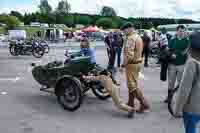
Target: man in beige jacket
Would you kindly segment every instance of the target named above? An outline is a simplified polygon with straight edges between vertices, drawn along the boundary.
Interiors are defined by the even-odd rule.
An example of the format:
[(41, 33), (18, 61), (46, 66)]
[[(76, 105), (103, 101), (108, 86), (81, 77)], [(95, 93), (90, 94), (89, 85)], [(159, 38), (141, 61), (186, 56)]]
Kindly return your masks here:
[[(143, 60), (142, 58), (143, 46), (143, 42), (141, 38), (136, 32), (136, 30), (132, 23), (126, 23), (126, 24), (122, 26), (121, 30), (125, 33), (126, 37), (124, 45), (124, 58), (123, 63), (121, 67), (121, 70), (125, 69), (126, 73), (127, 80), (127, 84), (129, 91), (129, 96), (128, 105), (134, 108), (134, 100), (136, 97), (139, 101), (141, 105), (138, 111), (136, 112), (142, 113), (150, 108), (149, 107), (149, 106), (141, 91), (138, 87), (138, 82), (139, 74), (142, 64)], [(132, 117), (134, 115), (130, 113), (130, 117)]]

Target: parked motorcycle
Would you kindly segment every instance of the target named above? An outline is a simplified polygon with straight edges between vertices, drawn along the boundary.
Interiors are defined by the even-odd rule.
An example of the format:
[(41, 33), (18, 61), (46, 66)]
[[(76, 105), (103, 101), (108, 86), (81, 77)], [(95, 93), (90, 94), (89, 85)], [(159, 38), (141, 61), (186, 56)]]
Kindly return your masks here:
[(50, 49), (49, 45), (48, 45), (47, 41), (43, 40), (36, 40), (36, 42), (37, 42), (41, 45), (42, 45), (46, 54), (49, 53)]
[(45, 51), (43, 46), (37, 42), (33, 41), (28, 41), (19, 40), (15, 41), (10, 41), (9, 46), (9, 50), (11, 55), (15, 56), (24, 55), (32, 55), (37, 58), (41, 58), (44, 55)]

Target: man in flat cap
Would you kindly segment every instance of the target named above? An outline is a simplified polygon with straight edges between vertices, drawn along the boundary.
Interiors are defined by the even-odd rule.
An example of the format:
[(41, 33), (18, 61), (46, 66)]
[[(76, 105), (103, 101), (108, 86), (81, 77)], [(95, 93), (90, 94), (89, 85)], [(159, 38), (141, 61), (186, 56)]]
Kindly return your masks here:
[[(139, 74), (142, 64), (142, 56), (143, 46), (143, 42), (141, 38), (136, 32), (135, 26), (131, 23), (125, 23), (121, 28), (121, 29), (124, 33), (126, 36), (124, 47), (124, 58), (123, 63), (120, 70), (123, 71), (123, 68), (125, 68), (127, 80), (127, 84), (129, 91), (129, 96), (128, 105), (132, 107), (134, 107), (134, 101), (136, 97), (139, 101), (141, 106), (140, 107), (137, 111), (138, 113), (142, 113), (147, 110), (149, 109), (149, 105), (144, 97), (142, 92), (141, 91), (138, 87), (138, 82)], [(129, 116), (132, 117), (133, 117), (133, 113), (130, 113)]]

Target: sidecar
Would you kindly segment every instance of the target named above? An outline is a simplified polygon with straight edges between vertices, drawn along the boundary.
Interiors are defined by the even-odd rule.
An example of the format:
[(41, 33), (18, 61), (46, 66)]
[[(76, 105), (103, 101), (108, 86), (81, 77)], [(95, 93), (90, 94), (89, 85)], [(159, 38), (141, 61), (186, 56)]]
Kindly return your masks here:
[(70, 111), (74, 111), (78, 109), (80, 106), (83, 100), (84, 93), (91, 89), (92, 91), (99, 99), (104, 100), (110, 97), (109, 93), (103, 87), (100, 82), (96, 81), (91, 81), (89, 82), (82, 79), (82, 75), (87, 75), (92, 73), (92, 74), (96, 75), (101, 71), (104, 69), (98, 65), (94, 64), (90, 64), (90, 57), (78, 56), (71, 59), (66, 63), (64, 63), (61, 61), (57, 61), (51, 62), (45, 65), (34, 66), (32, 70), (32, 74), (34, 78), (39, 84), (43, 86), (40, 91), (43, 91), (50, 92), (55, 94), (60, 105), (65, 109)]

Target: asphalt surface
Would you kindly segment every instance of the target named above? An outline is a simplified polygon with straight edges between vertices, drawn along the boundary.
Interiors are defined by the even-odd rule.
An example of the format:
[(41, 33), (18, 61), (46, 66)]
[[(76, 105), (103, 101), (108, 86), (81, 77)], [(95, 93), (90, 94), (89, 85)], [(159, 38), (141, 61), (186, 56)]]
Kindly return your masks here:
[[(159, 80), (159, 67), (155, 66), (155, 60), (151, 60), (150, 68), (145, 68), (142, 73), (143, 74), (140, 79), (140, 85), (151, 106), (151, 110), (149, 113), (141, 114), (136, 114), (135, 118), (127, 120), (126, 113), (117, 110), (113, 105), (111, 100), (103, 101), (98, 99), (90, 92), (85, 96), (84, 101), (79, 110), (75, 112), (70, 112), (63, 110), (57, 102), (56, 98), (54, 95), (39, 91), (40, 86), (32, 77), (30, 63), (35, 62), (43, 64), (56, 60), (64, 60), (64, 48), (59, 48), (53, 47), (49, 54), (44, 56), (42, 59), (36, 59), (31, 56), (24, 56), (14, 57), (10, 55), (7, 48), (0, 48), (0, 113), (0, 132), (3, 133), (64, 133), (136, 133), (179, 133), (184, 132), (182, 121), (179, 119), (175, 119), (170, 116), (167, 110), (167, 106), (162, 102), (165, 97), (167, 90), (166, 83), (161, 83)], [(103, 66), (106, 66), (107, 62), (106, 53), (104, 48), (97, 48), (97, 62)], [(127, 89), (124, 81), (121, 81), (122, 85), (121, 91), (121, 95), (126, 102), (127, 100)]]

